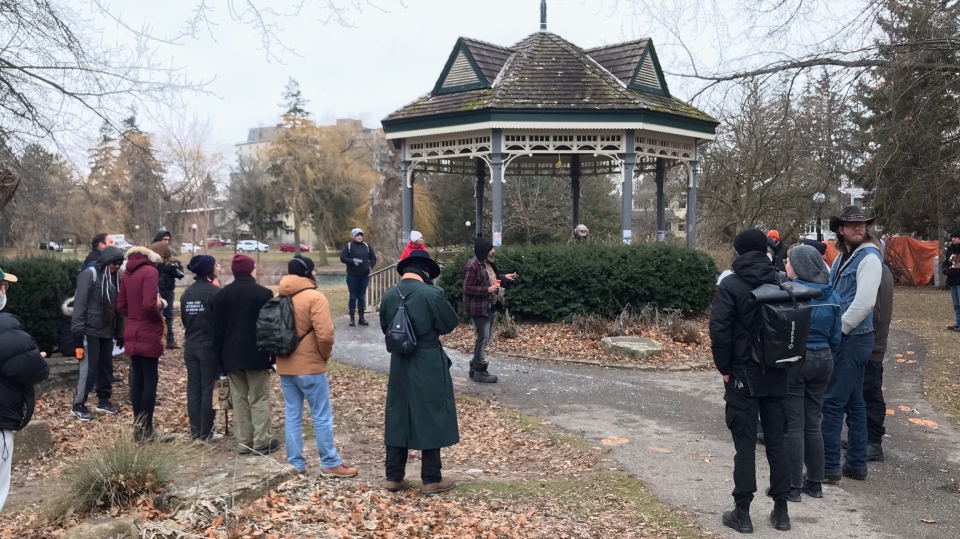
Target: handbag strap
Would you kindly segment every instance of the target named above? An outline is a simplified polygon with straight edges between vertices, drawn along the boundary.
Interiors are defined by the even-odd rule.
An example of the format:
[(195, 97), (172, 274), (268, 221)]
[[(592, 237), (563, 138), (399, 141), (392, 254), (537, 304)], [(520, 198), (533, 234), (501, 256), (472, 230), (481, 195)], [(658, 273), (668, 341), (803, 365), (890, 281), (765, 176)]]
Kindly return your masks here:
[(404, 305), (406, 297), (408, 297), (414, 293), (415, 291), (424, 286), (426, 285), (422, 283), (422, 284), (418, 286), (412, 290), (405, 296), (400, 292), (399, 285), (397, 288), (399, 296), (400, 294), (401, 300), (399, 308), (404, 310), (405, 306)]

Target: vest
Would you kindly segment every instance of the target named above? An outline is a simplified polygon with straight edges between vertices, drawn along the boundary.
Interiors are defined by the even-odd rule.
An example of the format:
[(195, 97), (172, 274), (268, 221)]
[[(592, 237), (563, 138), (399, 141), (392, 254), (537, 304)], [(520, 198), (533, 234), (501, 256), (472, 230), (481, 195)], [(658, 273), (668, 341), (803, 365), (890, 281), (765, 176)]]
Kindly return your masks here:
[[(835, 291), (839, 294), (841, 301), (841, 313), (846, 312), (855, 298), (857, 287), (856, 275), (859, 264), (868, 256), (875, 256), (880, 258), (882, 265), (882, 257), (878, 249), (871, 245), (854, 251), (844, 267), (840, 267), (842, 257), (838, 255), (831, 270), (831, 282)], [(857, 327), (850, 331), (850, 336), (874, 332), (872, 310)]]

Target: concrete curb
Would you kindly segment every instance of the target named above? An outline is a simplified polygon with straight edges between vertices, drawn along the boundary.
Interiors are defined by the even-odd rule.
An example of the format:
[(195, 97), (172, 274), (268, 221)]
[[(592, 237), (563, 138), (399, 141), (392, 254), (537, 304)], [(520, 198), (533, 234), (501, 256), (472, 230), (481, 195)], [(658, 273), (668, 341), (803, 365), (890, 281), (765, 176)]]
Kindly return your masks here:
[(631, 370), (643, 372), (653, 372), (657, 371), (668, 372), (683, 372), (699, 370), (707, 370), (712, 368), (712, 364), (708, 362), (692, 362), (676, 365), (639, 365), (635, 364), (606, 362), (601, 361), (571, 358), (544, 357), (539, 356), (515, 354), (499, 352), (495, 356), (513, 359), (539, 361), (581, 365), (605, 368), (625, 370)]

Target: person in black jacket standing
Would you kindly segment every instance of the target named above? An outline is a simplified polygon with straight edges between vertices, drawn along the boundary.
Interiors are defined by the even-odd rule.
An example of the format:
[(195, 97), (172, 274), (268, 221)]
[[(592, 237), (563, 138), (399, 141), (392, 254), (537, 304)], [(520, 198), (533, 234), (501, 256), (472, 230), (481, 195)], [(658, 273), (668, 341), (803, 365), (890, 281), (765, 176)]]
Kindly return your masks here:
[(173, 349), (179, 348), (175, 341), (173, 323), (173, 307), (175, 296), (176, 281), (185, 277), (181, 262), (173, 256), (173, 252), (169, 246), (171, 239), (171, 233), (166, 230), (159, 230), (150, 249), (162, 256), (162, 262), (158, 264), (159, 290), (160, 295), (168, 305), (163, 309), (163, 314), (166, 321), (166, 349)]
[(214, 337), (214, 320), (211, 306), (213, 298), (221, 289), (212, 283), (216, 267), (216, 259), (208, 255), (196, 255), (190, 260), (187, 269), (195, 274), (195, 282), (185, 290), (181, 298), (181, 321), (185, 329), (184, 346), (184, 359), (187, 370), (187, 406), (192, 440), (209, 441), (219, 441), (224, 436), (213, 431), (215, 412), (212, 405), (213, 389), (221, 371), (213, 349)]
[(788, 388), (788, 369), (765, 369), (751, 356), (751, 343), (757, 311), (750, 295), (753, 289), (763, 284), (777, 282), (776, 271), (767, 256), (767, 238), (760, 229), (742, 230), (733, 241), (738, 257), (732, 265), (734, 274), (720, 282), (711, 310), (709, 326), (713, 359), (724, 380), (725, 420), (731, 431), (736, 451), (734, 459), (734, 510), (723, 512), (722, 524), (742, 533), (753, 533), (749, 509), (757, 488), (755, 459), (758, 416), (765, 436), (767, 458), (770, 466), (770, 495), (776, 502), (770, 519), (777, 530), (790, 530), (787, 501), (790, 489), (789, 469), (784, 438), (787, 421), (784, 401)]
[(256, 265), (252, 258), (243, 254), (235, 254), (231, 266), (235, 280), (223, 288), (213, 299), (214, 327), (214, 348), (222, 372), (228, 372), (234, 413), (235, 435), (240, 446), (239, 453), (245, 455), (255, 451), (259, 453), (270, 453), (279, 449), (280, 441), (270, 435), (271, 418), (270, 387), (271, 356), (257, 349), (257, 322), (261, 308), (273, 297), (273, 292), (256, 283)]
[[(32, 418), (35, 405), (34, 385), (43, 381), (49, 376), (49, 366), (32, 338), (21, 329), (20, 321), (10, 313), (0, 313), (0, 438), (0, 509), (3, 508), (9, 492), (13, 453), (14, 433), (24, 428)], [(10, 284), (18, 281), (17, 277), (0, 269), (0, 311), (6, 304)]]
[(352, 240), (345, 245), (341, 252), (340, 259), (346, 266), (346, 280), (349, 291), (349, 306), (350, 326), (355, 326), (354, 311), (359, 311), (358, 323), (362, 326), (369, 326), (365, 318), (365, 298), (371, 270), (377, 263), (375, 250), (364, 241), (364, 232), (359, 228), (354, 228), (351, 233)]
[(946, 328), (960, 333), (960, 263), (955, 264), (950, 259), (951, 255), (956, 255), (960, 260), (960, 228), (951, 233), (950, 241), (944, 250), (943, 259), (941, 263), (942, 272), (946, 277), (946, 284), (950, 291), (955, 313), (955, 319), (954, 324)]

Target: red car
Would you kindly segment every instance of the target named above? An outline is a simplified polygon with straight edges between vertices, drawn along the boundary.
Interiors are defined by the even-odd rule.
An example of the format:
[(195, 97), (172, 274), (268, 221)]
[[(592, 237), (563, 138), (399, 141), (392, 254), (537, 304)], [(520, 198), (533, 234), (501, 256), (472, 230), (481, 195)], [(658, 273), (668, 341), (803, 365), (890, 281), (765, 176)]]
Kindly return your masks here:
[[(295, 247), (293, 242), (282, 242), (279, 246), (279, 252), (295, 252)], [(309, 248), (306, 244), (302, 243), (300, 245), (300, 252), (309, 252)]]
[(205, 241), (206, 247), (209, 248), (217, 247), (221, 247), (225, 245), (224, 241), (219, 239), (214, 238), (210, 238)]

